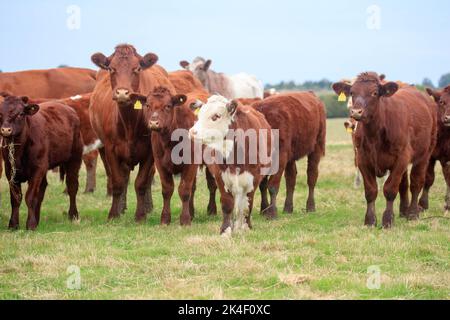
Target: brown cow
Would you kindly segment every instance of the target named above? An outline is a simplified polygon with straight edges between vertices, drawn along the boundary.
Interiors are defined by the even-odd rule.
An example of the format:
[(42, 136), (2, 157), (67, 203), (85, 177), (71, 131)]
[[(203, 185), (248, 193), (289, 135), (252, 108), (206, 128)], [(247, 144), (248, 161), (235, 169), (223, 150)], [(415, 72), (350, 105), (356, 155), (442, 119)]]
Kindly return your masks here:
[(437, 145), (431, 157), (423, 193), (419, 203), (421, 207), (425, 210), (429, 208), (428, 195), (430, 189), (434, 183), (435, 177), (434, 169), (437, 161), (439, 161), (442, 167), (444, 177), (447, 185), (447, 189), (445, 201), (445, 210), (447, 214), (450, 209), (450, 85), (442, 91), (433, 90), (428, 88), (427, 93), (434, 98), (436, 104), (435, 108), (437, 109), (438, 123)]
[[(207, 146), (212, 152), (212, 160), (210, 168), (215, 177), (220, 192), (223, 215), (223, 222), (220, 233), (228, 233), (252, 227), (251, 222), (251, 214), (255, 192), (261, 181), (268, 174), (264, 170), (271, 166), (272, 135), (270, 126), (263, 115), (250, 107), (239, 105), (237, 101), (230, 101), (221, 96), (212, 96), (200, 110), (198, 120), (189, 132), (191, 138), (197, 140)], [(238, 139), (238, 132), (250, 135), (252, 130), (256, 134), (255, 146), (248, 138)], [(228, 137), (231, 132), (235, 132), (235, 137)], [(235, 221), (231, 221), (234, 212)], [(227, 161), (219, 161), (220, 157)], [(246, 152), (243, 156), (241, 151)]]
[(12, 95), (21, 96), (26, 95), (32, 98), (44, 98), (59, 99), (66, 98), (80, 94), (92, 92), (96, 82), (96, 72), (90, 69), (70, 68), (58, 68), (56, 69), (23, 71), (10, 73), (0, 73), (0, 92), (6, 92)]
[(262, 99), (260, 98), (241, 98), (239, 99), (235, 99), (239, 102), (244, 105), (250, 105), (256, 102), (262, 101)]
[[(419, 215), (418, 197), (424, 185), (427, 166), (432, 152), (436, 143), (436, 115), (432, 110), (431, 101), (413, 87), (399, 89), (399, 85), (394, 82), (381, 83), (376, 73), (361, 73), (353, 85), (342, 82), (333, 84), (333, 88), (337, 94), (344, 93), (347, 97), (352, 96), (353, 107), (350, 112), (352, 117), (359, 122), (358, 130), (361, 130), (361, 144), (358, 148), (358, 165), (364, 180), (367, 208), (365, 224), (369, 226), (376, 226), (375, 203), (378, 191), (376, 177), (382, 177), (390, 170), (390, 174), (384, 186), (384, 194), (387, 204), (383, 217), (383, 228), (391, 228), (394, 216), (393, 205), (395, 199), (400, 190), (400, 211), (402, 216), (406, 216), (410, 219), (417, 219)], [(411, 175), (411, 186), (412, 200), (409, 205), (408, 186), (408, 164), (413, 164)]]
[[(296, 161), (304, 157), (308, 157), (307, 180), (309, 188), (309, 194), (306, 208), (308, 212), (315, 212), (314, 192), (318, 177), (318, 169), (320, 161), (325, 153), (326, 125), (326, 114), (324, 105), (314, 93), (306, 92), (296, 92), (277, 95), (267, 98), (263, 101), (254, 103), (252, 107), (263, 114), (272, 128), (279, 130), (279, 169), (276, 174), (265, 178), (262, 182), (260, 188), (262, 196), (261, 211), (267, 218), (275, 218), (277, 213), (276, 200), (283, 174), (285, 172), (287, 194), (283, 212), (293, 213), (293, 195), (295, 190), (297, 170)], [(267, 197), (267, 190), (269, 190), (271, 199), (270, 206)]]
[(129, 96), (134, 93), (142, 94), (151, 93), (156, 86), (164, 86), (174, 91), (173, 87), (168, 78), (167, 72), (159, 66), (155, 65), (159, 57), (151, 53), (144, 56), (139, 55), (133, 46), (124, 44), (116, 47), (114, 52), (109, 58), (100, 53), (92, 55), (92, 60), (97, 66), (107, 71), (99, 78), (91, 98), (90, 114), (92, 126), (97, 135), (104, 144), (104, 154), (106, 161), (106, 170), (112, 186), (113, 201), (109, 214), (109, 219), (117, 218), (124, 209), (124, 202), (130, 171), (139, 163), (139, 170), (135, 183), (137, 202), (135, 216), (136, 222), (145, 221), (147, 212), (152, 208), (150, 187), (154, 172), (154, 162), (151, 149), (150, 132), (145, 122), (141, 104), (133, 104)]
[(26, 226), (28, 230), (35, 230), (39, 224), (41, 206), (47, 185), (46, 175), (48, 170), (59, 166), (62, 179), (66, 174), (66, 183), (70, 199), (69, 218), (73, 220), (78, 219), (78, 212), (76, 204), (76, 196), (78, 189), (78, 175), (82, 159), (82, 140), (80, 132), (80, 122), (74, 110), (62, 104), (55, 102), (44, 103), (40, 105), (28, 104), (28, 97), (7, 96), (0, 107), (0, 119), (1, 127), (0, 132), (3, 137), (2, 148), (2, 154), (5, 161), (5, 170), (10, 186), (12, 214), (9, 224), (9, 229), (17, 229), (19, 225), (19, 209), (22, 198), (21, 184), (28, 181), (28, 188), (25, 199), (28, 207), (28, 217)]
[(208, 93), (199, 80), (194, 76), (192, 72), (185, 70), (179, 70), (177, 71), (171, 72), (167, 75), (169, 75), (169, 79), (178, 94), (183, 94), (185, 95), (192, 92), (197, 91), (202, 91), (206, 94)]
[[(85, 193), (93, 193), (96, 187), (96, 171), (98, 155), (98, 151), (97, 150), (103, 146), (100, 140), (99, 140), (92, 127), (89, 116), (89, 109), (91, 93), (81, 95), (77, 95), (70, 98), (58, 100), (56, 101), (68, 106), (75, 110), (80, 120), (81, 128), (81, 133), (83, 140), (84, 147), (83, 150), (83, 161), (86, 167), (87, 175)], [(54, 101), (53, 99), (30, 99), (29, 103), (40, 103)]]

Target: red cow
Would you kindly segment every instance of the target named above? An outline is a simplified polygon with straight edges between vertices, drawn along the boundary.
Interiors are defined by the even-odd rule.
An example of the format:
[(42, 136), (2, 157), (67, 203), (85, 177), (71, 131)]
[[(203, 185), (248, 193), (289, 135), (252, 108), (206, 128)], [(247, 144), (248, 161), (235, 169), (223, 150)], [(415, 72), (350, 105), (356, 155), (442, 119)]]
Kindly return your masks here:
[[(431, 100), (412, 87), (399, 89), (399, 85), (394, 82), (381, 83), (379, 77), (376, 73), (361, 73), (353, 85), (342, 82), (333, 84), (333, 88), (339, 96), (342, 92), (348, 97), (352, 97), (352, 107), (350, 111), (352, 118), (359, 121), (358, 130), (361, 135), (361, 143), (358, 149), (357, 162), (363, 176), (367, 206), (365, 225), (376, 226), (375, 202), (378, 192), (376, 177), (382, 177), (390, 170), (390, 174), (384, 186), (384, 194), (387, 204), (383, 217), (383, 228), (391, 228), (394, 216), (393, 205), (395, 199), (400, 190), (400, 211), (402, 216), (406, 216), (410, 219), (417, 219), (419, 215), (418, 197), (424, 185), (427, 166), (432, 152), (436, 143), (436, 116), (432, 109)], [(411, 175), (411, 186), (412, 200), (409, 204), (408, 187), (408, 164), (413, 164)]]
[(0, 106), (0, 121), (1, 127), (0, 131), (3, 138), (2, 147), (2, 153), (5, 163), (5, 170), (10, 186), (12, 214), (9, 225), (9, 229), (17, 229), (19, 225), (19, 209), (22, 198), (21, 184), (28, 181), (28, 188), (25, 199), (28, 207), (28, 217), (26, 226), (28, 230), (35, 230), (39, 224), (41, 206), (47, 185), (46, 175), (48, 170), (59, 166), (62, 179), (66, 174), (66, 183), (70, 200), (69, 217), (73, 220), (78, 219), (78, 212), (76, 204), (76, 196), (78, 189), (78, 175), (82, 159), (82, 140), (80, 132), (80, 122), (74, 110), (62, 104), (55, 102), (44, 103), (40, 105), (28, 104), (28, 97), (7, 96)]
[(174, 91), (174, 89), (168, 78), (167, 72), (159, 66), (155, 65), (159, 57), (151, 53), (144, 56), (139, 55), (134, 47), (130, 45), (118, 45), (111, 56), (107, 57), (100, 53), (94, 54), (91, 59), (97, 66), (107, 71), (100, 76), (91, 98), (90, 112), (91, 122), (95, 132), (104, 145), (104, 156), (106, 160), (106, 170), (111, 183), (113, 200), (109, 215), (109, 219), (117, 218), (126, 206), (124, 201), (130, 172), (139, 163), (139, 171), (136, 178), (135, 187), (137, 198), (137, 205), (135, 215), (136, 222), (145, 221), (147, 213), (152, 207), (150, 187), (154, 172), (154, 162), (151, 149), (150, 132), (145, 122), (141, 103), (133, 104), (130, 95), (134, 93), (145, 94), (152, 91), (156, 86), (164, 86)]
[(429, 209), (428, 195), (430, 189), (434, 183), (435, 177), (434, 171), (436, 163), (439, 161), (442, 167), (444, 177), (447, 185), (447, 189), (445, 201), (445, 210), (447, 214), (450, 209), (450, 85), (442, 91), (438, 91), (430, 89), (427, 89), (428, 94), (434, 98), (436, 104), (435, 108), (437, 109), (438, 121), (437, 145), (431, 157), (426, 179), (424, 190), (420, 202), (420, 206), (424, 209)]

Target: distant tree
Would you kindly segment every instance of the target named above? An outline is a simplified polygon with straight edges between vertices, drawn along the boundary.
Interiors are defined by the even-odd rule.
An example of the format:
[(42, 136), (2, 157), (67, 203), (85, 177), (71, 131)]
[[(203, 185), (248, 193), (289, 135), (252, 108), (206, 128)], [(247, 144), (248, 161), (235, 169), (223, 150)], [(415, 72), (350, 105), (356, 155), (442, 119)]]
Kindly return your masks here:
[(68, 68), (69, 66), (65, 64), (62, 64), (57, 67), (59, 68)]
[(422, 82), (422, 86), (426, 87), (435, 88), (434, 84), (433, 83), (429, 78), (425, 78)]
[(450, 73), (446, 73), (448, 74), (445, 74), (440, 78), (439, 83), (439, 87), (441, 88), (448, 87), (446, 86), (450, 85)]

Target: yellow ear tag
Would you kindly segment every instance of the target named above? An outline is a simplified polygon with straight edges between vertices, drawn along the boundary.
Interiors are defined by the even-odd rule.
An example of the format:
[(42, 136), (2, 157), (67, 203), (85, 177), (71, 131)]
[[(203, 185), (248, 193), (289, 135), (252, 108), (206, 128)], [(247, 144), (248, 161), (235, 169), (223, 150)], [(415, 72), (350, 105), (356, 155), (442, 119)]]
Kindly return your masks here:
[(197, 108), (198, 109), (195, 109), (194, 113), (197, 117), (199, 115), (200, 109), (201, 108)]
[(142, 103), (138, 100), (137, 100), (134, 105), (134, 109), (137, 110), (141, 110), (142, 108)]
[(341, 93), (338, 98), (338, 101), (341, 102), (346, 102), (347, 100), (347, 98), (344, 92), (341, 92)]
[(349, 127), (349, 129), (348, 127), (346, 131), (349, 133), (353, 133), (353, 129)]

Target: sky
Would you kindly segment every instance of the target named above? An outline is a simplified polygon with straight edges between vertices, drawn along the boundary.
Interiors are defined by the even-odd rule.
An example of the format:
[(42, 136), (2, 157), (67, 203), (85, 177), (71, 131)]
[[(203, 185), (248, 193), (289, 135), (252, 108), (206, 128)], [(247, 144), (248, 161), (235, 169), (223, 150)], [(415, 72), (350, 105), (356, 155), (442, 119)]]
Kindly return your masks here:
[(117, 43), (132, 43), (141, 55), (154, 51), (159, 57), (159, 63), (169, 71), (179, 70), (179, 60), (192, 60), (199, 55), (213, 60), (211, 69), (229, 74), (244, 72), (254, 74), (266, 84), (292, 80), (299, 82), (326, 78), (333, 81), (354, 76), (363, 71), (375, 71), (386, 74), (389, 79), (419, 84), (426, 76), (436, 84), (441, 75), (450, 71), (450, 1), (444, 0), (341, 0), (337, 1), (325, 0), (304, 1), (294, 0), (130, 0), (126, 1), (84, 0), (0, 0), (0, 69), (5, 72), (32, 69), (52, 68), (62, 64), (73, 66), (95, 68), (89, 57), (98, 51), (110, 56)]

